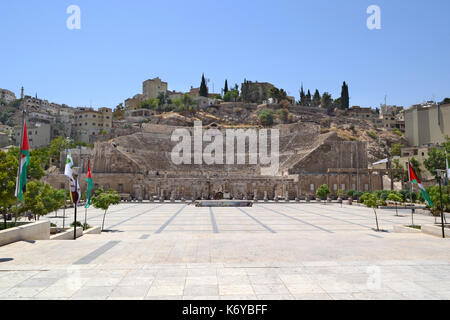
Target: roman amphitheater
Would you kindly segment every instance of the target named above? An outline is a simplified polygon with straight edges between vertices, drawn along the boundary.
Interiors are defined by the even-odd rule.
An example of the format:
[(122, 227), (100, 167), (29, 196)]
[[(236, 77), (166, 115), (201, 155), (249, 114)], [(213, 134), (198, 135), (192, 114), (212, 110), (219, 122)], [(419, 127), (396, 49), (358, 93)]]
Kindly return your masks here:
[[(392, 187), (389, 178), (393, 171), (368, 169), (369, 160), (366, 141), (345, 141), (334, 132), (323, 132), (319, 124), (298, 122), (293, 124), (281, 124), (274, 127), (279, 130), (279, 170), (272, 172), (262, 165), (247, 164), (221, 165), (175, 165), (171, 159), (172, 148), (177, 144), (170, 139), (174, 130), (183, 128), (193, 132), (193, 127), (146, 124), (132, 134), (124, 135), (105, 141), (96, 142), (93, 149), (72, 150), (72, 156), (75, 163), (81, 167), (80, 182), (84, 191), (88, 160), (90, 160), (96, 186), (118, 190), (124, 200), (152, 201), (171, 200), (214, 199), (223, 194), (229, 194), (231, 199), (266, 200), (288, 199), (292, 200), (311, 199), (320, 185), (327, 184), (332, 192), (332, 196), (336, 197), (339, 189), (345, 190), (373, 191)], [(67, 180), (63, 174), (66, 154), (62, 152), (59, 171), (46, 177), (48, 183), (57, 188), (63, 187)], [(212, 128), (222, 131), (226, 129), (216, 124), (209, 124), (204, 130)]]

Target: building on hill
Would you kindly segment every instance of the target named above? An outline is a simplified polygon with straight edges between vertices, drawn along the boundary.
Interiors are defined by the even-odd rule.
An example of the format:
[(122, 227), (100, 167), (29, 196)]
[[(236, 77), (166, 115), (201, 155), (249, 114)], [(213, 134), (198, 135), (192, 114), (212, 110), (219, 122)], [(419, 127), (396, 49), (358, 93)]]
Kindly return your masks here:
[(191, 86), (190, 91), (189, 90), (188, 95), (192, 96), (190, 97), (195, 97), (199, 96), (200, 88), (195, 88)]
[(2, 101), (6, 104), (8, 104), (13, 101), (16, 100), (16, 96), (15, 95), (12, 91), (5, 89), (0, 89), (0, 101)]
[(9, 145), (9, 135), (6, 133), (0, 132), (0, 148), (3, 148)]
[(450, 104), (440, 105), (433, 103), (427, 104), (414, 105), (405, 110), (404, 116), (405, 118), (405, 127), (406, 137), (410, 145), (416, 147), (434, 144), (439, 144), (445, 142), (445, 137), (450, 135)]
[[(52, 137), (52, 128), (50, 124), (41, 122), (35, 122), (29, 121), (31, 122), (27, 122), (27, 126), (29, 145), (30, 149), (36, 149), (42, 147), (48, 146), (50, 144)], [(22, 126), (15, 126), (13, 134), (13, 141), (14, 145), (19, 146), (21, 142)]]
[(141, 94), (137, 94), (132, 98), (126, 99), (125, 102), (125, 109), (128, 110), (135, 110), (140, 109), (140, 106), (144, 96)]
[(378, 127), (382, 127), (382, 120), (378, 114), (377, 115), (376, 111), (369, 107), (362, 108), (359, 106), (352, 106), (348, 111), (348, 115), (353, 118), (370, 121), (375, 125)]
[(94, 137), (105, 133), (109, 133), (112, 129), (112, 109), (108, 108), (99, 108), (98, 111), (91, 108), (79, 107), (75, 113), (74, 129), (73, 132), (76, 141), (87, 143), (91, 143)]
[(167, 99), (173, 100), (176, 99), (182, 99), (184, 95), (184, 93), (180, 92), (172, 91), (168, 91), (167, 94)]
[(266, 100), (270, 97), (270, 90), (276, 86), (266, 82), (258, 82), (246, 81), (241, 84), (241, 95), (244, 102), (251, 103), (256, 103), (260, 104)]
[(388, 105), (382, 104), (380, 107), (380, 116), (394, 116), (404, 110), (404, 106)]
[(157, 98), (161, 93), (165, 95), (168, 90), (168, 84), (167, 82), (163, 82), (159, 77), (156, 78), (147, 80), (143, 82), (143, 98), (144, 100), (152, 98)]
[(385, 115), (381, 120), (382, 120), (382, 127), (385, 129), (389, 130), (393, 130), (397, 129), (401, 131), (401, 132), (405, 132), (405, 121), (402, 116), (396, 115), (398, 116), (389, 116)]

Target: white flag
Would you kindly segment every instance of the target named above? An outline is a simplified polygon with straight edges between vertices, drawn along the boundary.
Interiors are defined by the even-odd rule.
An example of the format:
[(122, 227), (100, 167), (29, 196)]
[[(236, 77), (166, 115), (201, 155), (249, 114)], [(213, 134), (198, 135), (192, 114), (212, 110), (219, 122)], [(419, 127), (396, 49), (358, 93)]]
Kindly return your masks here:
[(382, 160), (381, 160), (377, 162), (371, 164), (372, 166), (372, 167), (379, 164), (388, 163), (389, 159), (387, 158)]
[(73, 172), (74, 163), (69, 150), (67, 150), (67, 156), (64, 175), (68, 177), (70, 180), (70, 189), (72, 202), (77, 203), (78, 205), (78, 203), (81, 198), (81, 192), (80, 185), (78, 182), (78, 178), (77, 181), (74, 177)]

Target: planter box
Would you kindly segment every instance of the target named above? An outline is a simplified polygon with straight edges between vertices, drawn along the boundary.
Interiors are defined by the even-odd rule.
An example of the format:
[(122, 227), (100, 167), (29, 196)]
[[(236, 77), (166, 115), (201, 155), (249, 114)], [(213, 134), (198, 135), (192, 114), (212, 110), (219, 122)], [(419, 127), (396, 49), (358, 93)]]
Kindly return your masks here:
[(84, 231), (83, 234), (101, 234), (101, 227), (93, 227), (89, 229)]
[[(67, 231), (54, 235), (50, 237), (50, 240), (73, 240), (74, 230), (73, 228), (68, 228)], [(82, 236), (83, 234), (83, 228), (81, 227), (77, 227), (76, 230), (76, 238), (78, 238)]]
[[(422, 231), (423, 233), (439, 237), (442, 237), (442, 228), (441, 226), (433, 225), (425, 225), (423, 226), (422, 227)], [(450, 229), (446, 228), (444, 228), (446, 238), (449, 237), (450, 239)]]
[(405, 226), (399, 226), (395, 225), (393, 228), (395, 233), (421, 233), (421, 230)]
[(40, 221), (38, 222), (30, 223), (25, 225), (12, 228), (0, 231), (0, 246), (6, 245), (12, 243), (19, 241), (47, 240), (49, 239), (50, 235), (50, 221)]

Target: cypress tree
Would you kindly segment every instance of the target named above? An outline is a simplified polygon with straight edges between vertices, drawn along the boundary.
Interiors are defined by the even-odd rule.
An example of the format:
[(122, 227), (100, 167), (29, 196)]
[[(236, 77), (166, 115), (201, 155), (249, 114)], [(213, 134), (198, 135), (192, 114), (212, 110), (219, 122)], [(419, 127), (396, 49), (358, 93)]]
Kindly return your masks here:
[(341, 96), (341, 109), (348, 109), (349, 107), (349, 93), (348, 86), (344, 80), (342, 87)]
[(321, 96), (317, 88), (316, 90), (313, 97), (312, 104), (313, 107), (318, 107), (321, 103)]
[(304, 92), (303, 85), (302, 83), (300, 93), (300, 105), (305, 106), (306, 104), (306, 96)]
[(308, 88), (308, 92), (306, 96), (306, 104), (309, 108), (312, 104), (312, 96), (310, 91)]
[(208, 97), (208, 89), (206, 84), (206, 80), (205, 79), (204, 74), (202, 74), (202, 78), (199, 92), (199, 95), (204, 97)]
[(225, 80), (224, 92), (224, 96), (229, 90), (228, 89), (228, 84), (227, 80)]

